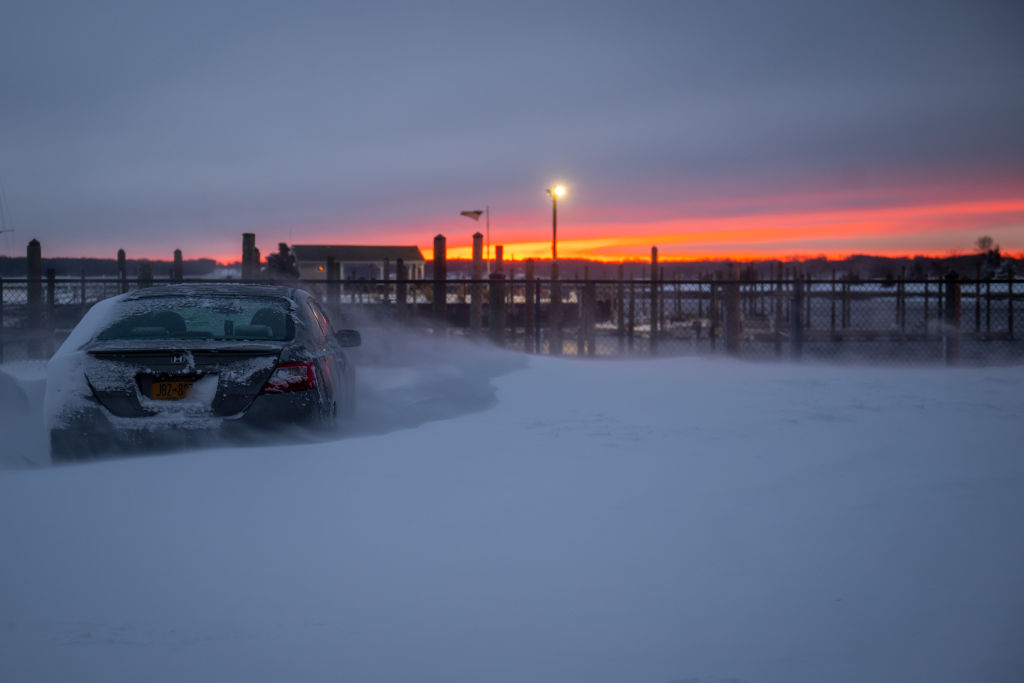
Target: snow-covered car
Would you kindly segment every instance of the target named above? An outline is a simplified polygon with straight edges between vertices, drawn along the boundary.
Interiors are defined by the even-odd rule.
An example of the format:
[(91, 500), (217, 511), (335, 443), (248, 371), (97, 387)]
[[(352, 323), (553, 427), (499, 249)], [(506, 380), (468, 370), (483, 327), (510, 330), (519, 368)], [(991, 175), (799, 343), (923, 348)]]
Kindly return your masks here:
[(361, 344), (357, 330), (335, 331), (315, 297), (304, 290), (280, 286), (232, 284), (189, 285), (185, 284), (140, 289), (99, 302), (85, 315), (49, 363), (45, 402), (52, 457), (55, 461), (82, 459), (113, 451), (141, 451), (182, 442), (199, 442), (205, 436), (253, 432), (292, 423), (329, 425), (355, 408), (355, 369), (343, 349)]

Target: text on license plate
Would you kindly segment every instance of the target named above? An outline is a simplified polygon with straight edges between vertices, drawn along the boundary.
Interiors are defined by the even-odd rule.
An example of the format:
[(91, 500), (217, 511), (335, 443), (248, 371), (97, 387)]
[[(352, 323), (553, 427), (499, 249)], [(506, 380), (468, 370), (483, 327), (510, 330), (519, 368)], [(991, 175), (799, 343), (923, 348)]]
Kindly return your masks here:
[(186, 398), (192, 386), (193, 382), (189, 381), (158, 381), (152, 383), (151, 398), (155, 400), (180, 400)]

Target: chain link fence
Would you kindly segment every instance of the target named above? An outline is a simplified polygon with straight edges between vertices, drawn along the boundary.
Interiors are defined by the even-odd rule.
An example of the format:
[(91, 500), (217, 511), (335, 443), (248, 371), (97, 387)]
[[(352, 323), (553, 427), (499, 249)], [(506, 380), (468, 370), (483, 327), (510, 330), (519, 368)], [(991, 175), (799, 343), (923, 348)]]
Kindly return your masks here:
[[(369, 280), (301, 281), (296, 284), (315, 293), (342, 326), (364, 327), (403, 326), (436, 335), (473, 337), (527, 353), (590, 357), (696, 355), (726, 353), (748, 359), (793, 358), (880, 363), (1024, 364), (1024, 340), (1014, 324), (1021, 311), (1022, 282), (1011, 279), (854, 281), (799, 278), (754, 281), (708, 278), (697, 280), (594, 280), (506, 279), (499, 273), (485, 280)], [(41, 280), (0, 280), (0, 361), (24, 357), (45, 358), (94, 302), (132, 288), (169, 281), (131, 281), (113, 278), (49, 278)], [(202, 279), (187, 282), (240, 282)]]

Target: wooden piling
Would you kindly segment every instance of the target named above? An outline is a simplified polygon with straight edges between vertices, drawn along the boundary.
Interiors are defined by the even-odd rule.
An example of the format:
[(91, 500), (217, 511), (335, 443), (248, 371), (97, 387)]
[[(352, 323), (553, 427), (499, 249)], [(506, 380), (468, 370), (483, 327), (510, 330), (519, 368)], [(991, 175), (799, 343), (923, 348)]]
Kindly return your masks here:
[(173, 259), (172, 280), (176, 282), (181, 282), (183, 279), (183, 268), (182, 251), (179, 249), (175, 249), (173, 253)]
[(255, 233), (243, 233), (242, 238), (242, 279), (247, 281), (255, 279), (258, 268), (258, 257), (256, 256), (255, 237)]

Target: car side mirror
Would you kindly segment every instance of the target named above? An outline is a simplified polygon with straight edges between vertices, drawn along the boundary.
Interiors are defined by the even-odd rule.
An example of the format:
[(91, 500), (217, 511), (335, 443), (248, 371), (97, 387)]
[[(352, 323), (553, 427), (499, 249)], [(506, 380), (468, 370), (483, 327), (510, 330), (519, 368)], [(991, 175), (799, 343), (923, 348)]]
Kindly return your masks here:
[(357, 330), (349, 329), (345, 329), (335, 332), (335, 338), (341, 346), (346, 348), (357, 347), (361, 345), (361, 335)]

